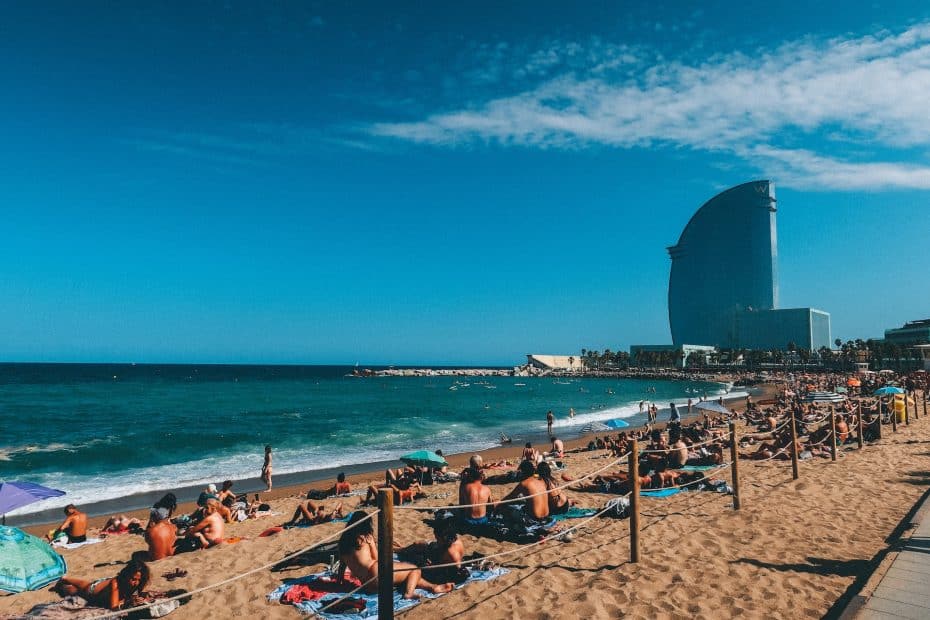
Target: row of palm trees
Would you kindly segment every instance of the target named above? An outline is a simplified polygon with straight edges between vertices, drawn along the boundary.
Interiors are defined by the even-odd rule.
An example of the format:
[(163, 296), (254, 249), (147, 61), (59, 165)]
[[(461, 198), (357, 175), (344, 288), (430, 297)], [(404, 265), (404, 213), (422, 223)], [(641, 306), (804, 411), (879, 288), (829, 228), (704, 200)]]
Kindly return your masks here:
[[(917, 350), (910, 346), (884, 341), (858, 339), (843, 341), (837, 338), (834, 342), (836, 349), (823, 346), (818, 350), (811, 350), (799, 347), (793, 342), (789, 342), (784, 349), (761, 350), (757, 349), (725, 349), (710, 351), (692, 351), (686, 359), (682, 350), (640, 350), (633, 359), (627, 351), (613, 351), (608, 348), (601, 351), (582, 348), (580, 358), (576, 359), (587, 370), (625, 370), (632, 366), (654, 368), (670, 368), (680, 366), (683, 360), (689, 368), (704, 368), (723, 365), (736, 365), (749, 369), (761, 369), (768, 366), (814, 366), (838, 370), (855, 370), (858, 363), (867, 363), (872, 370), (887, 368), (898, 370), (912, 370), (920, 367), (921, 359)], [(569, 359), (571, 367), (575, 368), (576, 358), (572, 355)]]

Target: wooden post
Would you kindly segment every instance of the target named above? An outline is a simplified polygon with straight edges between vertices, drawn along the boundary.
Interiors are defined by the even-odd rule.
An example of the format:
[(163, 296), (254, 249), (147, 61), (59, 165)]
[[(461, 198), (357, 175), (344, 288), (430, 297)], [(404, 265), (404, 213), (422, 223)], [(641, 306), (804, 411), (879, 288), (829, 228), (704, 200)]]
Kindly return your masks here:
[(640, 521), (639, 505), (640, 503), (640, 485), (638, 467), (638, 442), (635, 438), (632, 442), (631, 450), (628, 458), (631, 487), (630, 504), (630, 559), (631, 563), (638, 563), (640, 554), (640, 541), (639, 537)]
[(923, 397), (923, 414), (926, 418), (927, 414), (927, 394), (925, 389), (922, 393)]
[(862, 404), (860, 400), (858, 403), (858, 434), (857, 441), (859, 449), (862, 449), (864, 444), (864, 438), (863, 434), (864, 430), (863, 413)]
[[(918, 403), (919, 403), (917, 395), (917, 390), (915, 389), (913, 393), (915, 402), (914, 406), (914, 410), (913, 412), (915, 420), (919, 420), (919, 414), (918, 409), (919, 411)], [(923, 396), (923, 391), (921, 391), (921, 396)]]
[(894, 396), (892, 396), (889, 405), (890, 413), (892, 422), (892, 426), (893, 432), (897, 432), (896, 412), (895, 401)]
[(394, 616), (393, 552), (393, 519), (394, 493), (392, 488), (379, 489), (378, 502), (379, 511), (378, 518), (378, 620), (392, 620)]
[(836, 426), (835, 409), (833, 405), (831, 405), (830, 410), (830, 420), (832, 432), (831, 433), (831, 442), (830, 447), (831, 457), (831, 461), (836, 461), (837, 449), (837, 439)]
[(790, 419), (791, 441), (792, 442), (791, 449), (792, 471), (792, 476), (795, 481), (799, 478), (797, 442), (797, 433), (795, 416), (793, 411), (788, 414), (792, 417)]
[(734, 510), (740, 510), (741, 505), (740, 498), (738, 466), (738, 456), (736, 428), (735, 422), (730, 422), (729, 427), (731, 442), (731, 457), (732, 463), (731, 467), (734, 498), (733, 503)]
[(882, 403), (881, 398), (877, 398), (877, 418), (876, 437), (878, 440), (882, 439), (882, 423), (881, 419), (882, 413)]
[(905, 418), (905, 425), (908, 426), (909, 424), (909, 413), (908, 398), (908, 394), (906, 390), (905, 391), (904, 396)]

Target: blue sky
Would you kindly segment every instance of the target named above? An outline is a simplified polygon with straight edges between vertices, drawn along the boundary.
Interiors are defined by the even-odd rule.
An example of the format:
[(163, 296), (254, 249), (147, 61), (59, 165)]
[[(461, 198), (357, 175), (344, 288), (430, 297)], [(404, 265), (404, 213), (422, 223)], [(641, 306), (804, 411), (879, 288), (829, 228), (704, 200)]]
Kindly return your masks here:
[(527, 352), (560, 352), (670, 341), (665, 304), (670, 261), (666, 253), (694, 210), (725, 187), (763, 177), (776, 181), (781, 307), (812, 306), (832, 312), (834, 338), (878, 337), (885, 328), (930, 315), (930, 273), (927, 256), (930, 221), (930, 7), (923, 2), (700, 3), (534, 2), (497, 3), (197, 3), (6, 3), (0, 10), (0, 136), (0, 205), (4, 223), (0, 248), (0, 360), (23, 361), (370, 363), (518, 363)]

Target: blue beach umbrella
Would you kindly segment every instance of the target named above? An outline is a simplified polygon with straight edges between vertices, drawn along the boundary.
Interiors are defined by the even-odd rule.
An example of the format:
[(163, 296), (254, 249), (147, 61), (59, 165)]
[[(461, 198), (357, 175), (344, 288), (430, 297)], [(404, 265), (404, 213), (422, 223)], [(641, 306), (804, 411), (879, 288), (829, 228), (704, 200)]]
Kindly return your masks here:
[(875, 390), (873, 394), (882, 396), (886, 395), (899, 394), (903, 394), (906, 392), (901, 388), (893, 386), (885, 386), (876, 390)]
[(17, 528), (0, 526), (0, 590), (16, 593), (43, 587), (63, 576), (67, 569), (65, 560), (46, 542)]
[(63, 496), (65, 492), (29, 482), (21, 481), (0, 482), (0, 515), (5, 515), (15, 509), (48, 498)]
[(448, 464), (444, 458), (428, 450), (419, 450), (403, 456), (399, 459), (404, 463), (413, 467), (424, 467), (435, 468), (447, 466)]

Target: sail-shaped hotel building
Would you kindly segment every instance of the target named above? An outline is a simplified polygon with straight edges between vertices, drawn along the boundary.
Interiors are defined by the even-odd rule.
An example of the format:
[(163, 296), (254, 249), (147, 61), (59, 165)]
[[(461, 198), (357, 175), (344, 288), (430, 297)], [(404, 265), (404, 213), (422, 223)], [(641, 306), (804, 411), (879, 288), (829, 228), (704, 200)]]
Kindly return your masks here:
[(674, 346), (680, 348), (686, 345), (707, 345), (730, 349), (785, 349), (792, 342), (799, 348), (814, 350), (830, 345), (830, 314), (811, 308), (778, 309), (776, 202), (773, 182), (763, 180), (746, 183), (726, 190), (705, 203), (692, 217), (685, 227), (676, 245), (668, 248), (672, 263), (668, 293), (669, 322)]

